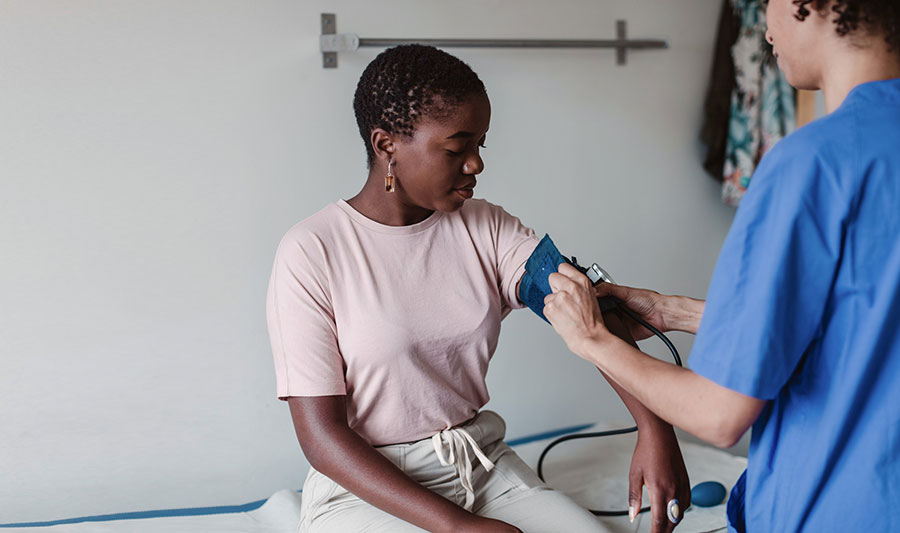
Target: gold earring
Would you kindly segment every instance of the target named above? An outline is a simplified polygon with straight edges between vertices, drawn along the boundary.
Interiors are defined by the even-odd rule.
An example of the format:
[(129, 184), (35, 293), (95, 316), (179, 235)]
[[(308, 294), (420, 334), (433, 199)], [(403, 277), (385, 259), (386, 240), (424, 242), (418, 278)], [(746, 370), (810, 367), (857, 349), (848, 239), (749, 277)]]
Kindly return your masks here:
[(391, 193), (395, 191), (394, 182), (394, 177), (392, 173), (392, 169), (393, 159), (389, 161), (387, 174), (385, 180), (385, 192)]

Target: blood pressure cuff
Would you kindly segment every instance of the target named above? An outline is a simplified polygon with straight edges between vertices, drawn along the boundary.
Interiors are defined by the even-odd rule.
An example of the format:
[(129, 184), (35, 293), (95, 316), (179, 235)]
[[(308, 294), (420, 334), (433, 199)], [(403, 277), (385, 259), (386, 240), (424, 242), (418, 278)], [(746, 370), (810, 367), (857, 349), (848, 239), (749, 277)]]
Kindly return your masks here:
[(543, 313), (545, 296), (552, 292), (548, 282), (549, 275), (558, 271), (559, 265), (567, 261), (546, 233), (527, 261), (525, 267), (525, 273), (521, 279), (519, 287), (519, 297), (525, 305), (541, 318), (549, 323)]
[[(546, 233), (527, 261), (525, 267), (525, 273), (520, 281), (519, 290), (519, 297), (523, 303), (542, 319), (549, 323), (543, 312), (545, 296), (553, 292), (549, 284), (549, 275), (558, 271), (559, 265), (565, 262), (572, 264), (575, 268), (583, 273), (587, 270), (576, 263), (573, 256), (571, 263), (561, 254), (549, 236)], [(606, 297), (597, 301), (602, 312), (616, 308), (617, 302), (611, 297)]]

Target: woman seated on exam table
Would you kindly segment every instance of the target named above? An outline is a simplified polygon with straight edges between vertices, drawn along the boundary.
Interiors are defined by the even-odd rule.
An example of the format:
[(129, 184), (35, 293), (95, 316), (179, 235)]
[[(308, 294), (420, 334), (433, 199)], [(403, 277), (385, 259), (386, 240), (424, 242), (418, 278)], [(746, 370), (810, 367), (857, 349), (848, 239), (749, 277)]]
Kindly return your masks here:
[[(288, 401), (299, 443), (312, 467), (303, 488), (300, 531), (369, 532), (441, 531), (454, 532), (590, 532), (603, 530), (596, 518), (563, 494), (549, 489), (503, 440), (506, 425), (496, 413), (480, 410), (488, 400), (484, 374), (497, 343), (502, 317), (521, 306), (517, 289), (526, 261), (538, 243), (533, 231), (498, 206), (471, 197), (484, 163), (480, 154), (490, 122), (490, 103), (481, 80), (464, 62), (435, 48), (413, 45), (388, 49), (370, 63), (359, 80), (353, 105), (368, 156), (369, 170), (363, 188), (354, 198), (333, 203), (288, 231), (277, 251), (268, 294), (268, 319), (275, 361), (278, 397)], [(617, 388), (641, 428), (630, 471), (631, 506), (637, 510), (645, 483), (651, 496), (654, 532), (669, 532), (675, 526), (666, 519), (666, 502), (676, 499), (689, 506), (690, 486), (673, 429)]]
[[(768, 37), (789, 82), (797, 88), (823, 90), (829, 114), (780, 141), (761, 161), (726, 239), (705, 301), (601, 283), (595, 290), (588, 279), (566, 264), (549, 279), (554, 292), (546, 297), (544, 313), (573, 352), (591, 362), (660, 417), (718, 446), (731, 446), (752, 426), (748, 467), (727, 502), (730, 530), (762, 532), (900, 531), (900, 145), (900, 4), (896, 0), (819, 2), (772, 0), (767, 5)], [(598, 309), (597, 297), (614, 296), (659, 329), (696, 333), (689, 370), (650, 358), (608, 333)], [(647, 331), (631, 322), (630, 331), (637, 340), (649, 336)]]

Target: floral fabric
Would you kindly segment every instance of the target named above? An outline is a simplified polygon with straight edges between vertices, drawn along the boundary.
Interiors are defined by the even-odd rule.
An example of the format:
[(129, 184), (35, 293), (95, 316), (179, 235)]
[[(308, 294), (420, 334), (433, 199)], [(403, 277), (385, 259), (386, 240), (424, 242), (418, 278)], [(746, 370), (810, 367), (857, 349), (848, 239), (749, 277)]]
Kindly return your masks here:
[(731, 96), (731, 110), (726, 147), (723, 175), (722, 200), (729, 205), (738, 205), (749, 184), (756, 167), (763, 155), (782, 138), (792, 132), (795, 126), (795, 101), (794, 90), (788, 83), (772, 57), (770, 45), (765, 40), (766, 23), (764, 5), (758, 0), (729, 0), (741, 24), (737, 38), (731, 50), (734, 63), (735, 83)]

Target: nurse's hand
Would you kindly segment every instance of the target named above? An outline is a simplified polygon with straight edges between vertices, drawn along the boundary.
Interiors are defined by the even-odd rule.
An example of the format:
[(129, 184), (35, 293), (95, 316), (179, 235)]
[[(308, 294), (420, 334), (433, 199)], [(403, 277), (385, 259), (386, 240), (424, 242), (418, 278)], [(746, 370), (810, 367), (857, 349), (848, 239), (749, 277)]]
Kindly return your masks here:
[[(666, 317), (662, 310), (662, 300), (664, 296), (654, 291), (627, 287), (604, 282), (595, 287), (595, 293), (598, 298), (612, 296), (640, 317), (662, 332), (669, 331), (666, 321)], [(653, 333), (640, 324), (625, 315), (624, 323), (628, 328), (630, 334), (636, 340), (641, 340), (651, 337)]]
[(586, 354), (585, 349), (589, 343), (606, 339), (612, 336), (605, 326), (593, 287), (589, 279), (568, 263), (564, 263), (559, 266), (558, 273), (550, 274), (548, 281), (553, 292), (545, 297), (543, 312), (555, 330), (562, 338), (572, 352), (584, 358)]
[[(664, 295), (652, 290), (641, 289), (606, 283), (601, 283), (595, 287), (595, 293), (598, 298), (611, 296), (618, 300), (629, 309), (663, 333), (675, 330), (696, 334), (705, 306), (704, 301), (682, 296), (674, 296)], [(652, 332), (629, 317), (625, 321), (633, 338), (637, 340), (642, 340), (652, 336)]]

